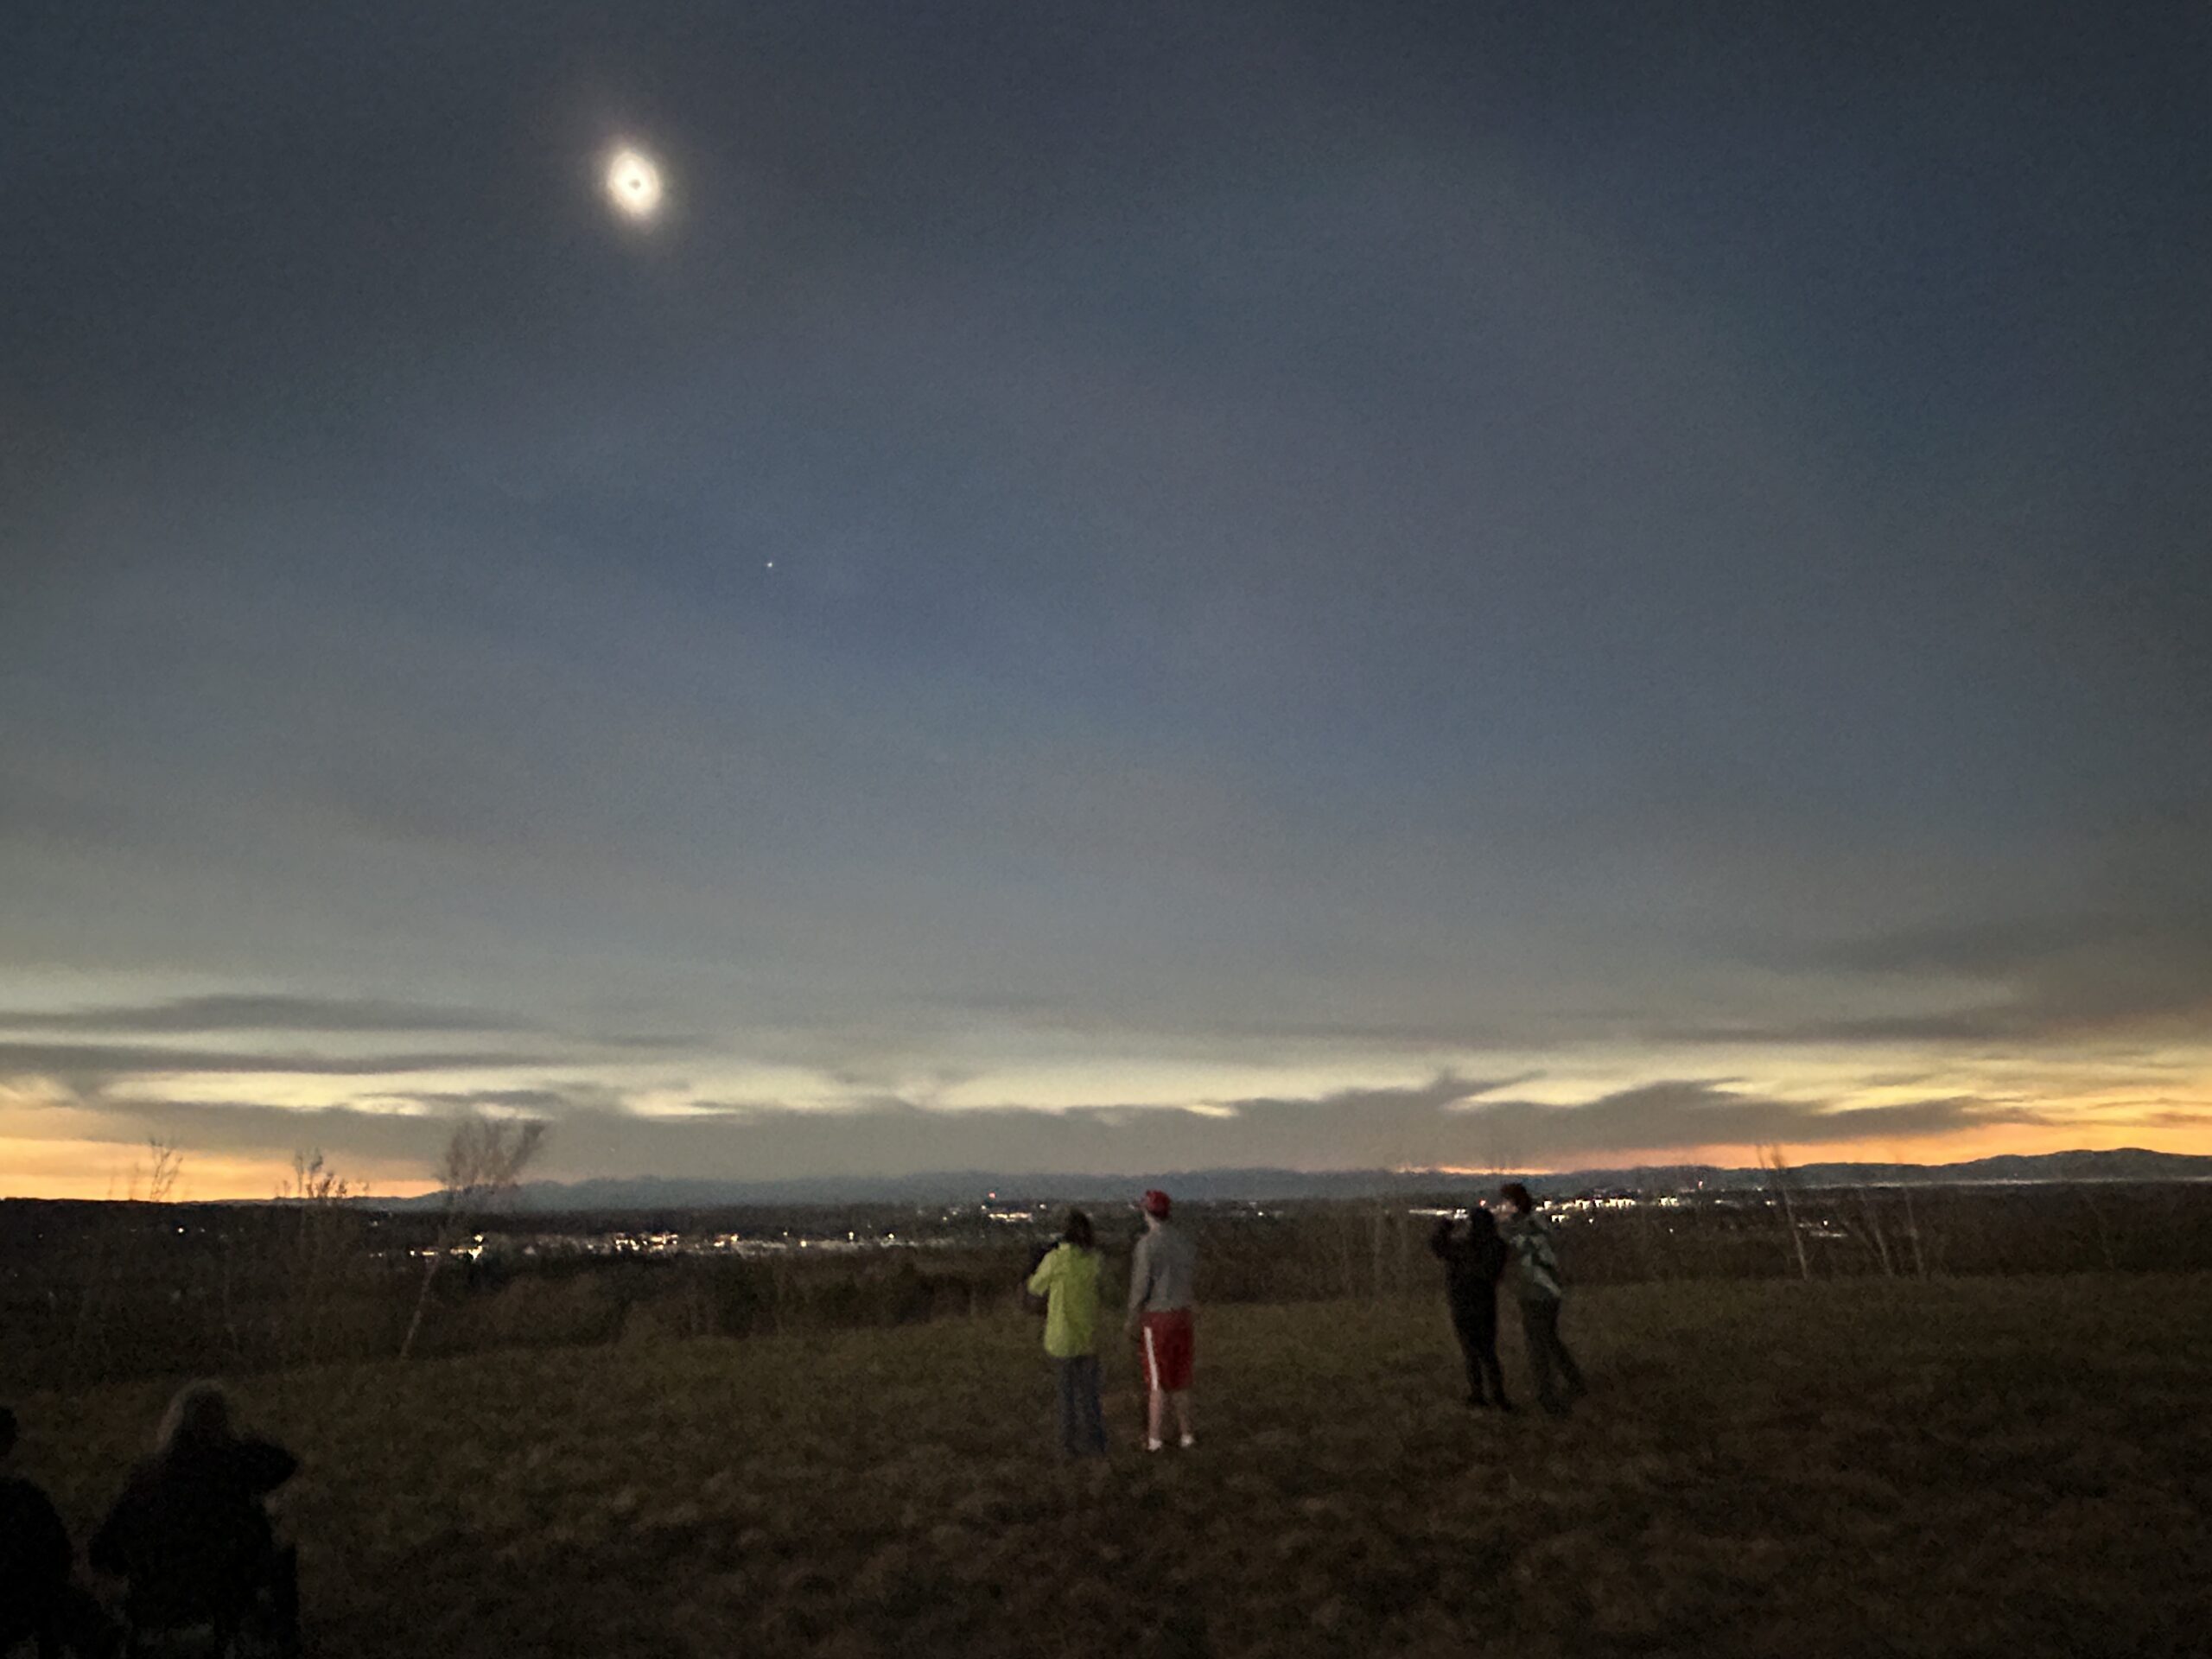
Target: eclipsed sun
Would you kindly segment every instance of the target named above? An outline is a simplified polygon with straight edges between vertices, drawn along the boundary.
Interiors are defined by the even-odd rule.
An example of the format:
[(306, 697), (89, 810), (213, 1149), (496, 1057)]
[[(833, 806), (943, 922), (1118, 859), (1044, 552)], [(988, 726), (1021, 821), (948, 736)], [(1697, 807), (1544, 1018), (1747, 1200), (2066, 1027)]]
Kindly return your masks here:
[(609, 200), (620, 213), (635, 221), (649, 221), (656, 216), (663, 201), (664, 188), (660, 170), (652, 159), (638, 149), (624, 147), (609, 157), (603, 184)]

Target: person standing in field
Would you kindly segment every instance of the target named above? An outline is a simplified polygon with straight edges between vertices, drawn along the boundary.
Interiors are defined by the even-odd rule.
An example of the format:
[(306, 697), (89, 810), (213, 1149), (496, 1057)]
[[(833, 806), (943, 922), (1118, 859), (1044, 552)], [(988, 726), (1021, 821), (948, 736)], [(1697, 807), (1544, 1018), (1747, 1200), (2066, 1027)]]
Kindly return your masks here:
[(1147, 1230), (1135, 1246), (1126, 1329), (1139, 1339), (1147, 1393), (1147, 1451), (1161, 1451), (1168, 1406), (1171, 1400), (1182, 1447), (1195, 1446), (1190, 1392), (1194, 1361), (1193, 1301), (1196, 1246), (1191, 1236), (1171, 1222), (1172, 1202), (1166, 1192), (1147, 1190), (1141, 1201)]
[(1513, 1410), (1505, 1391), (1497, 1351), (1497, 1286), (1512, 1255), (1488, 1211), (1478, 1205), (1469, 1213), (1464, 1235), (1449, 1215), (1440, 1219), (1430, 1238), (1431, 1251), (1444, 1262), (1452, 1325), (1464, 1357), (1469, 1387), (1468, 1405)]
[(1535, 1213), (1533, 1198), (1525, 1184), (1516, 1182), (1503, 1184), (1499, 1192), (1508, 1208), (1501, 1227), (1516, 1263), (1515, 1286), (1535, 1387), (1546, 1412), (1564, 1416), (1573, 1401), (1587, 1392), (1581, 1371), (1560, 1335), (1559, 1327), (1563, 1291), (1555, 1249), (1548, 1226)]
[(1027, 1280), (1027, 1292), (1046, 1301), (1044, 1344), (1056, 1370), (1060, 1446), (1070, 1458), (1105, 1455), (1107, 1446), (1101, 1400), (1097, 1336), (1100, 1306), (1099, 1281), (1101, 1261), (1090, 1217), (1081, 1211), (1071, 1211), (1059, 1243), (1041, 1259)]

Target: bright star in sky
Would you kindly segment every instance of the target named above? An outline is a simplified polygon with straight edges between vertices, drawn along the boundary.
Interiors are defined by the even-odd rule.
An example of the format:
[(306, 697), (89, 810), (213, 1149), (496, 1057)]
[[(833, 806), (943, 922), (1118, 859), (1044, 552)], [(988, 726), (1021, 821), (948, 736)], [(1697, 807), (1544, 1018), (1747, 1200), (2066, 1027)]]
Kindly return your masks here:
[(623, 215), (643, 222), (656, 216), (664, 195), (660, 171), (652, 158), (634, 148), (622, 147), (610, 157), (605, 177), (605, 188), (610, 201)]

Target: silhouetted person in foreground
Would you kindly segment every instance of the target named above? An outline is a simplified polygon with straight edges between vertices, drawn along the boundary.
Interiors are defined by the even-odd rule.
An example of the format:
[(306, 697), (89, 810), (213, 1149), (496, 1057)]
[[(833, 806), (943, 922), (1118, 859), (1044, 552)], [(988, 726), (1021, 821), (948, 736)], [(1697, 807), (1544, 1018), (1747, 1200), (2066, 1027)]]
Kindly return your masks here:
[(1097, 1336), (1101, 1260), (1090, 1217), (1081, 1211), (1071, 1211), (1060, 1243), (1040, 1260), (1027, 1282), (1029, 1294), (1046, 1300), (1044, 1344), (1057, 1373), (1059, 1437), (1062, 1452), (1071, 1457), (1105, 1455), (1107, 1446), (1101, 1400)]
[(1463, 1353), (1469, 1387), (1468, 1405), (1510, 1411), (1497, 1350), (1497, 1287), (1512, 1255), (1487, 1209), (1478, 1206), (1470, 1212), (1462, 1233), (1450, 1217), (1440, 1218), (1430, 1238), (1430, 1249), (1446, 1265), (1447, 1294), (1453, 1328)]
[(1581, 1371), (1559, 1334), (1559, 1324), (1563, 1292), (1556, 1254), (1549, 1229), (1535, 1212), (1534, 1200), (1525, 1185), (1517, 1182), (1503, 1185), (1499, 1192), (1508, 1208), (1501, 1228), (1513, 1255), (1516, 1268), (1514, 1286), (1520, 1308), (1526, 1345), (1539, 1400), (1548, 1412), (1560, 1416), (1586, 1391)]
[(19, 1427), (12, 1409), (0, 1406), (0, 1654), (10, 1653), (22, 1643), (31, 1642), (40, 1659), (59, 1659), (60, 1655), (104, 1656), (113, 1652), (118, 1637), (94, 1598), (73, 1580), (74, 1552), (61, 1519), (45, 1491), (33, 1482), (10, 1472)]
[(195, 1382), (181, 1392), (168, 1409), (155, 1453), (139, 1465), (90, 1546), (93, 1567), (127, 1581), (126, 1613), (134, 1631), (213, 1625), (220, 1646), (250, 1622), (264, 1622), (279, 1653), (289, 1656), (299, 1650), (296, 1550), (278, 1545), (263, 1500), (293, 1475), (298, 1465), (292, 1453), (268, 1441), (243, 1437), (234, 1428), (228, 1395), (214, 1382)]
[(1172, 1401), (1183, 1448), (1196, 1445), (1189, 1393), (1194, 1364), (1193, 1309), (1196, 1245), (1190, 1235), (1170, 1222), (1172, 1205), (1168, 1194), (1157, 1189), (1146, 1192), (1141, 1202), (1147, 1230), (1136, 1243), (1132, 1262), (1127, 1329), (1139, 1338), (1147, 1393), (1147, 1451), (1160, 1452), (1168, 1404)]

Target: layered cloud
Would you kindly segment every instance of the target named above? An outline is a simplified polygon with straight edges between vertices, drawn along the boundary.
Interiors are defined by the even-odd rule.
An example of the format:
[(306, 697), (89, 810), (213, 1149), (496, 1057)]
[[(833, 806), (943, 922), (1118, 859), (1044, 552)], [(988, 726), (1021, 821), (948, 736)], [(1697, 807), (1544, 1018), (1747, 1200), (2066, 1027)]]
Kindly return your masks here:
[(401, 1033), (416, 1032), (512, 1033), (538, 1028), (515, 1017), (478, 1010), (373, 998), (340, 998), (265, 993), (209, 994), (135, 1005), (81, 1007), (52, 1010), (0, 1008), (0, 1031), (87, 1032), (105, 1034), (194, 1034), (251, 1032), (352, 1033)]
[(529, 1053), (474, 1050), (376, 1052), (353, 1057), (318, 1052), (219, 1049), (143, 1045), (0, 1040), (0, 1077), (43, 1074), (70, 1078), (90, 1077), (272, 1075), (359, 1077), (513, 1067), (533, 1063)]
[(385, 1091), (316, 1109), (138, 1093), (17, 1092), (0, 1111), (0, 1143), (28, 1145), (102, 1135), (112, 1148), (155, 1138), (230, 1168), (258, 1158), (277, 1170), (296, 1149), (319, 1147), (338, 1165), (390, 1191), (420, 1187), (454, 1117), (474, 1111), (537, 1117), (555, 1125), (548, 1174), (680, 1175), (739, 1179), (854, 1177), (934, 1171), (1100, 1174), (1205, 1168), (1555, 1168), (1703, 1159), (1748, 1162), (1759, 1145), (1888, 1157), (1931, 1146), (1949, 1153), (1995, 1135), (2017, 1147), (2021, 1135), (2108, 1144), (2110, 1134), (2212, 1129), (2212, 1100), (2190, 1094), (2112, 1123), (2062, 1105), (1893, 1088), (1874, 1104), (1779, 1095), (1714, 1078), (1676, 1078), (1563, 1098), (1529, 1098), (1529, 1077), (1475, 1077), (1446, 1072), (1426, 1081), (1170, 1104), (1108, 1102), (1047, 1109), (1015, 1103), (950, 1108), (883, 1094), (806, 1107), (663, 1093), (646, 1099), (599, 1082), (552, 1082), (505, 1088)]
[[(1773, 1098), (1701, 1080), (1658, 1083), (1560, 1105), (1514, 1097), (1511, 1081), (1442, 1077), (1427, 1084), (1340, 1090), (1306, 1098), (1255, 1097), (1181, 1107), (1095, 1105), (1047, 1111), (1015, 1106), (947, 1110), (880, 1098), (839, 1109), (802, 1112), (704, 1105), (686, 1119), (654, 1124), (653, 1136), (734, 1172), (853, 1176), (887, 1168), (1098, 1173), (1215, 1167), (1358, 1168), (1404, 1167), (1523, 1168), (1666, 1160), (1691, 1153), (1745, 1154), (1757, 1144), (1885, 1147), (2005, 1125), (2051, 1126), (2052, 1115), (2013, 1103), (1954, 1096), (1840, 1109), (1823, 1102)], [(613, 1125), (588, 1116), (567, 1120), (564, 1132), (595, 1168), (614, 1155)]]
[(1902, 928), (1825, 944), (1777, 959), (1773, 965), (1810, 979), (1822, 976), (1850, 986), (1853, 1001), (1885, 1001), (1888, 1010), (1869, 1014), (1811, 1013), (1788, 1020), (1700, 1025), (1652, 1034), (1669, 1039), (1802, 1045), (2005, 1048), (2020, 1052), (2203, 1039), (2212, 1033), (2212, 900), (2199, 874), (2186, 891), (2159, 892), (2159, 883), (2145, 882), (2131, 895), (2139, 906), (2154, 898), (2165, 901), (2158, 910), (2077, 909), (2054, 914), (2039, 908), (1999, 918)]
[[(1224, 1064), (1218, 1051), (1184, 1037), (1066, 1021), (1047, 1004), (963, 1052), (925, 1021), (907, 1033), (901, 1054), (842, 1043), (836, 1027), (785, 1035), (791, 1046), (844, 1064), (748, 1064), (729, 1045), (662, 1036), (569, 1036), (555, 1021), (423, 1001), (242, 991), (4, 1014), (0, 1040), (0, 1150), (16, 1165), (15, 1190), (98, 1187), (148, 1139), (184, 1147), (208, 1172), (261, 1169), (248, 1190), (268, 1189), (296, 1149), (318, 1148), (369, 1183), (396, 1192), (421, 1185), (450, 1122), (470, 1112), (545, 1118), (555, 1125), (550, 1173), (800, 1178), (969, 1169), (1088, 1173), (1224, 1166), (1539, 1168), (1703, 1159), (1743, 1161), (1761, 1144), (1892, 1156), (2143, 1139), (2192, 1146), (2212, 1133), (2212, 1066), (2198, 1048), (2146, 1049), (2138, 1018), (2135, 1040), (2093, 1051), (2028, 1020), (1980, 1028), (1861, 1018), (1675, 1033), (1669, 1049), (1614, 1048), (1599, 1063), (1586, 1043), (1528, 1048), (1485, 1070), (1454, 1059), (1420, 1077), (1417, 1059), (1374, 1081), (1230, 1091), (1220, 1084), (1241, 1077), (1292, 1084), (1313, 1068), (1282, 1058)], [(2108, 937), (2087, 929), (1980, 929), (1858, 942), (1815, 952), (1815, 971), (1848, 970), (1878, 995), (1916, 983), (2056, 985)], [(1338, 1053), (1374, 1055), (1377, 1033), (1273, 1033), (1262, 1046)], [(491, 1040), (418, 1046), (390, 1039), (450, 1033)], [(1728, 1076), (1695, 1066), (1726, 1040)], [(995, 1058), (1023, 1045), (1041, 1059), (1026, 1069)], [(1135, 1071), (1109, 1056), (1135, 1051), (1154, 1057)], [(54, 1175), (73, 1155), (84, 1165), (73, 1182)], [(2133, 1014), (2171, 1007), (2145, 995)], [(2183, 940), (2164, 960), (2187, 968)], [(1159, 1060), (1181, 1045), (1187, 1064)]]

